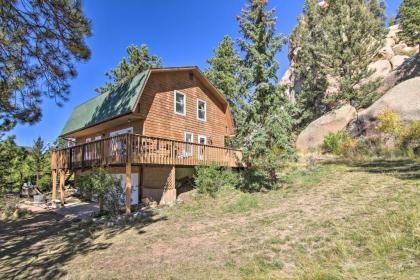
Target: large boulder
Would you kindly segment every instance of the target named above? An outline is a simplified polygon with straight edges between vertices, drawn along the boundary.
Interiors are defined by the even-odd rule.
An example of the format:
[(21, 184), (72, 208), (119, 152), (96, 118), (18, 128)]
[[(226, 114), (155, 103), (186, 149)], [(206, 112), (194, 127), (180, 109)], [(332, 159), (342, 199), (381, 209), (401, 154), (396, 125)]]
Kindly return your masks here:
[(388, 30), (388, 35), (387, 33), (386, 38), (391, 38), (395, 41), (394, 42), (398, 43), (399, 39), (398, 34), (399, 31), (400, 33), (399, 25), (397, 24), (395, 25), (390, 26)]
[(418, 53), (411, 57), (404, 60), (403, 63), (385, 77), (381, 86), (379, 90), (380, 93), (384, 93), (393, 87), (400, 83), (404, 81), (415, 77), (420, 76), (420, 53)]
[(387, 45), (384, 45), (378, 52), (379, 56), (383, 58), (384, 59), (389, 60), (394, 56), (394, 52), (391, 46)]
[(296, 146), (297, 150), (304, 152), (312, 148), (316, 148), (322, 144), (326, 135), (330, 133), (335, 133), (345, 129), (348, 124), (351, 120), (355, 118), (356, 114), (356, 109), (350, 105), (345, 105), (340, 108), (336, 110), (326, 114), (311, 123), (302, 131), (298, 137), (296, 142)]
[(399, 54), (403, 53), (403, 51), (406, 47), (407, 49), (407, 44), (403, 43), (399, 43), (399, 44), (393, 46), (392, 49), (395, 54)]
[(350, 130), (352, 134), (356, 136), (359, 135), (372, 136), (377, 135), (376, 127), (378, 115), (385, 110), (389, 109), (399, 114), (403, 122), (408, 123), (416, 120), (420, 120), (420, 77), (416, 77), (405, 81), (395, 86), (369, 107), (359, 113), (355, 122), (351, 125)]
[(369, 81), (373, 81), (379, 78), (383, 78), (387, 76), (392, 70), (392, 68), (391, 63), (387, 60), (379, 60), (369, 64), (368, 69), (374, 72), (372, 74), (368, 79)]
[(399, 55), (395, 55), (397, 56), (392, 57), (390, 61), (392, 65), (392, 68), (395, 69), (397, 68), (404, 63), (405, 60), (409, 58), (409, 56)]

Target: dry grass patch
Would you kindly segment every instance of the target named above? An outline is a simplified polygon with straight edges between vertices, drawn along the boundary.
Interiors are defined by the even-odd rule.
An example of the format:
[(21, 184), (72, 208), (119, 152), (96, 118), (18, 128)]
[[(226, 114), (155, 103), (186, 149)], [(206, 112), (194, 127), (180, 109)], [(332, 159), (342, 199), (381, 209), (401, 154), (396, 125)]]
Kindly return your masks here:
[[(17, 272), (26, 272), (22, 275), (43, 277), (38, 271), (50, 271), (48, 275), (69, 279), (261, 279), (414, 279), (420, 272), (419, 223), (420, 187), (418, 179), (414, 177), (406, 178), (394, 173), (373, 171), (358, 165), (323, 165), (304, 170), (298, 169), (286, 176), (282, 189), (265, 193), (243, 193), (237, 190), (225, 189), (217, 193), (216, 197), (198, 196), (190, 202), (173, 207), (154, 210), (146, 221), (130, 225), (104, 229), (86, 225), (75, 224), (39, 239), (26, 243), (9, 232), (0, 231), (0, 236), (15, 254), (0, 258), (0, 273), (10, 278), (22, 276)], [(37, 260), (23, 266), (18, 262), (37, 249)], [(22, 241), (19, 251), (12, 249)], [(410, 167), (410, 174), (417, 171)]]

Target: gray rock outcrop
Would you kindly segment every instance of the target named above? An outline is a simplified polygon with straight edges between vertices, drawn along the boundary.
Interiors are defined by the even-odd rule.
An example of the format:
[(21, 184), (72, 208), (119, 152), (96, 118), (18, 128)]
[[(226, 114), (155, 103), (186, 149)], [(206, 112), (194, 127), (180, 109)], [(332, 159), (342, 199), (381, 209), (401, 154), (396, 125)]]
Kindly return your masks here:
[(349, 128), (352, 135), (357, 136), (361, 135), (370, 136), (374, 136), (378, 134), (376, 130), (378, 115), (388, 108), (400, 115), (402, 122), (407, 123), (418, 120), (420, 120), (420, 77), (416, 77), (405, 81), (392, 88), (379, 99), (366, 109), (358, 113), (357, 119), (353, 121)]
[(350, 105), (345, 105), (340, 108), (336, 110), (326, 114), (309, 124), (299, 135), (296, 142), (296, 147), (298, 151), (304, 152), (310, 150), (310, 149), (319, 147), (323, 143), (325, 136), (331, 133), (335, 133), (345, 129), (350, 121), (355, 118), (356, 114), (356, 109)]

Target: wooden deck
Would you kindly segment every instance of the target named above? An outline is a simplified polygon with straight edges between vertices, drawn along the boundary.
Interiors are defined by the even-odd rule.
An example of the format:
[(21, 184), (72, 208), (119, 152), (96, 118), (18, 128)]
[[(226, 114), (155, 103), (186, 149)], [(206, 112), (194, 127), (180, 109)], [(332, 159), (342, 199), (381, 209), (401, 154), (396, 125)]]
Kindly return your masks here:
[(125, 134), (95, 141), (55, 151), (52, 154), (51, 166), (53, 170), (72, 170), (89, 168), (101, 166), (122, 165), (129, 163), (135, 165), (147, 164), (154, 165), (167, 165), (190, 166), (210, 165), (213, 164), (220, 166), (233, 167), (241, 167), (242, 154), (240, 150), (214, 146), (173, 140), (132, 134)]

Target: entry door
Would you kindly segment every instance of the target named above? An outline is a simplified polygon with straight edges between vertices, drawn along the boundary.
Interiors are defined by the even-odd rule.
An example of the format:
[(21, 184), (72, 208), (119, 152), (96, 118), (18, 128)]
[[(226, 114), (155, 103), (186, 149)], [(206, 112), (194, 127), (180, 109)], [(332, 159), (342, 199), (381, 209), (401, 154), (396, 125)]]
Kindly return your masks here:
[[(138, 184), (139, 180), (139, 174), (137, 173), (132, 173), (131, 178), (132, 187), (131, 196), (131, 205), (137, 205), (139, 202), (138, 198), (139, 196), (139, 188)], [(121, 185), (121, 186), (124, 191), (123, 197), (120, 198), (120, 204), (124, 206), (125, 200), (125, 181), (126, 175), (124, 174), (112, 174), (112, 176), (120, 181)]]

